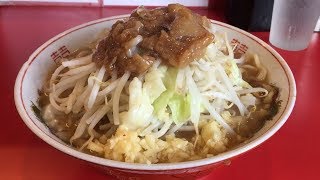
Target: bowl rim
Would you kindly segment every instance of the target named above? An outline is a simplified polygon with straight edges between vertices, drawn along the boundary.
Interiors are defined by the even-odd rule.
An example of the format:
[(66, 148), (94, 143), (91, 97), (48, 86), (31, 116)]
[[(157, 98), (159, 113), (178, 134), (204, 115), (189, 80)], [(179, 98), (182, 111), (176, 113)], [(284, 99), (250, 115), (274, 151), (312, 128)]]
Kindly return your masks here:
[(83, 153), (65, 145), (51, 138), (36, 125), (26, 111), (22, 98), (22, 81), (29, 67), (34, 59), (48, 46), (59, 39), (70, 33), (89, 26), (107, 21), (122, 19), (128, 17), (128, 13), (124, 15), (113, 16), (92, 21), (73, 27), (53, 37), (38, 48), (31, 55), (21, 68), (16, 79), (14, 89), (14, 97), (16, 108), (22, 119), (29, 129), (45, 142), (57, 149), (73, 157), (90, 162), (95, 164), (127, 170), (154, 171), (183, 169), (203, 166), (225, 161), (231, 158), (239, 155), (256, 147), (268, 139), (279, 130), (282, 125), (286, 122), (292, 111), (296, 100), (296, 83), (293, 74), (288, 65), (278, 52), (277, 52), (269, 45), (257, 37), (245, 31), (238, 28), (219, 21), (211, 20), (212, 23), (221, 26), (228, 28), (252, 39), (262, 46), (273, 55), (283, 69), (289, 81), (289, 93), (288, 102), (282, 114), (279, 118), (276, 123), (260, 136), (243, 146), (225, 152), (212, 157), (191, 161), (175, 163), (147, 164), (129, 163), (106, 159)]

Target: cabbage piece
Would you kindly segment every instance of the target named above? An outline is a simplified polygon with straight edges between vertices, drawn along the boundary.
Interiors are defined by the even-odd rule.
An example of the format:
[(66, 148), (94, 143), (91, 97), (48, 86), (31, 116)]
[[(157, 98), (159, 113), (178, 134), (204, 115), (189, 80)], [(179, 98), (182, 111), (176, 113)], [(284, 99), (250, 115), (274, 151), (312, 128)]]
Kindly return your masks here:
[(121, 124), (128, 128), (128, 129), (135, 130), (139, 128), (143, 128), (149, 125), (152, 118), (151, 118), (153, 111), (153, 106), (152, 106), (148, 95), (145, 88), (144, 90), (142, 87), (142, 83), (139, 79), (135, 77), (131, 82), (129, 86), (129, 94), (130, 92), (129, 101), (129, 110), (124, 112), (120, 113), (120, 120)]
[(151, 103), (153, 103), (155, 99), (157, 99), (161, 94), (163, 92), (167, 89), (166, 88), (164, 85), (162, 81), (162, 78), (164, 78), (165, 74), (162, 69), (153, 69), (145, 75), (145, 81), (143, 85), (143, 89), (145, 89), (148, 94), (149, 98)]
[[(175, 92), (175, 86), (178, 69), (170, 67), (165, 71), (165, 76), (163, 78), (163, 82), (167, 90), (162, 93), (153, 103), (154, 110), (154, 114), (156, 115), (159, 120), (164, 120), (169, 118), (169, 114), (170, 113), (166, 112), (169, 101)], [(159, 70), (162, 72), (164, 72), (163, 70)]]
[(184, 96), (177, 93), (174, 93), (172, 97), (170, 99), (168, 105), (171, 111), (173, 121), (177, 124), (186, 122), (190, 116), (190, 95)]
[(229, 60), (225, 65), (224, 68), (233, 85), (241, 86), (242, 87), (247, 88), (251, 88), (251, 87), (247, 82), (242, 79), (242, 76), (240, 70), (237, 65), (236, 62), (232, 59), (233, 60)]
[(169, 119), (168, 118), (168, 113), (166, 112), (167, 108), (166, 108), (170, 100), (174, 93), (174, 91), (170, 90), (168, 90), (164, 92), (154, 101), (153, 105), (154, 109), (154, 112), (156, 116), (157, 116), (159, 120)]
[(190, 98), (191, 100), (189, 93), (187, 96), (179, 94), (171, 90), (167, 90), (159, 96), (153, 104), (155, 115), (161, 120), (163, 120), (169, 117), (169, 115), (166, 111), (168, 106), (169, 106), (172, 115), (171, 117), (173, 121), (177, 124), (185, 122), (190, 116)]
[(161, 120), (165, 120), (169, 118), (169, 114), (167, 111), (167, 107), (169, 107), (171, 111), (171, 117), (173, 121), (177, 124), (187, 121), (190, 116), (190, 111), (191, 107), (190, 106), (191, 98), (189, 94), (187, 95), (181, 94), (177, 92), (176, 93), (175, 87), (176, 89), (176, 80), (178, 72), (178, 69), (176, 68), (169, 67), (167, 70), (163, 79), (163, 82), (167, 90), (162, 93), (154, 102), (153, 105), (154, 109), (154, 113), (160, 121)]
[(173, 90), (173, 91), (175, 90), (176, 78), (178, 73), (178, 69), (176, 68), (169, 67), (167, 70), (165, 75), (163, 79), (163, 82), (165, 86), (168, 90)]

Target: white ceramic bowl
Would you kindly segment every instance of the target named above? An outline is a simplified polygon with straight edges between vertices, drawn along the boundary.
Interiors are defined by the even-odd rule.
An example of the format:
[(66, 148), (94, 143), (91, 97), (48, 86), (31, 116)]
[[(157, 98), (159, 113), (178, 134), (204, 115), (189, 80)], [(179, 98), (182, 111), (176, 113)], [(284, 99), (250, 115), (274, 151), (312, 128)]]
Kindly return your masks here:
[(52, 134), (46, 126), (40, 121), (36, 117), (31, 107), (32, 102), (36, 103), (38, 98), (38, 89), (41, 89), (48, 72), (55, 64), (53, 59), (66, 54), (86, 45), (93, 40), (95, 36), (105, 28), (110, 27), (114, 22), (127, 16), (125, 15), (96, 20), (70, 29), (56, 36), (45, 43), (41, 46), (29, 57), (28, 61), (24, 64), (19, 73), (16, 80), (14, 92), (15, 101), (18, 112), (25, 123), (37, 136), (55, 148), (74, 157), (105, 167), (107, 172), (118, 177), (124, 177), (128, 176), (135, 177), (148, 177), (149, 174), (160, 174), (172, 177), (189, 176), (191, 175), (198, 176), (208, 172), (219, 164), (251, 149), (257, 146), (272, 136), (285, 122), (288, 118), (293, 108), (296, 98), (296, 87), (293, 75), (285, 60), (272, 48), (266, 43), (254, 36), (244, 31), (232, 26), (212, 20), (213, 26), (216, 30), (227, 32), (230, 41), (239, 42), (243, 50), (247, 50), (258, 54), (262, 63), (269, 71), (269, 78), (280, 90), (280, 96), (279, 98), (282, 102), (281, 107), (277, 115), (272, 120), (267, 122), (264, 127), (249, 140), (235, 149), (226, 152), (213, 157), (194, 161), (178, 163), (148, 165), (127, 163), (110, 160), (97, 157), (80, 152), (71, 148)]

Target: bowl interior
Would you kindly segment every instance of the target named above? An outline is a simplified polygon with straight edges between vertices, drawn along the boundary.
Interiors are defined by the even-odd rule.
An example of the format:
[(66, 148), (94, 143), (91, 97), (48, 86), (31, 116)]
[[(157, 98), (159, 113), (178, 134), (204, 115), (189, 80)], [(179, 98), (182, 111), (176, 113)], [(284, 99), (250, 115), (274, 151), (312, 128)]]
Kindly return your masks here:
[(238, 47), (243, 49), (243, 51), (254, 52), (259, 56), (263, 65), (267, 68), (270, 81), (281, 90), (279, 98), (282, 102), (279, 112), (272, 120), (267, 122), (263, 128), (250, 139), (233, 150), (226, 152), (214, 157), (201, 160), (192, 163), (191, 162), (164, 164), (148, 166), (144, 165), (138, 165), (113, 161), (91, 156), (72, 149), (58, 138), (52, 134), (48, 128), (37, 118), (32, 108), (33, 103), (37, 106), (38, 92), (42, 86), (48, 74), (48, 70), (52, 69), (55, 64), (55, 59), (60, 58), (73, 51), (79, 48), (87, 46), (95, 37), (100, 32), (105, 28), (110, 27), (116, 21), (123, 18), (125, 16), (119, 16), (99, 20), (87, 23), (76, 27), (62, 33), (53, 38), (44, 44), (32, 54), (28, 60), (21, 69), (17, 78), (15, 88), (15, 99), (17, 108), (22, 118), (31, 130), (41, 138), (51, 145), (73, 156), (103, 165), (113, 166), (121, 168), (142, 169), (176, 169), (189, 167), (208, 164), (220, 161), (242, 153), (256, 146), (268, 138), (278, 130), (287, 119), (293, 107), (296, 95), (294, 78), (288, 66), (278, 53), (277, 53), (269, 46), (257, 38), (239, 29), (220, 22), (212, 21), (214, 30), (226, 32), (230, 41), (234, 43), (238, 43)]

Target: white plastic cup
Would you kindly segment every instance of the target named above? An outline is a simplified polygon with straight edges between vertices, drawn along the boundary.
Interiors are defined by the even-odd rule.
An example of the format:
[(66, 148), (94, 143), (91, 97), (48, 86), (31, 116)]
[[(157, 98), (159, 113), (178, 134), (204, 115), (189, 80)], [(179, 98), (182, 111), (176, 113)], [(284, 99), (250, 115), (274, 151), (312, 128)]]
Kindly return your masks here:
[(302, 50), (308, 47), (309, 42), (311, 38), (318, 19), (320, 15), (320, 0), (275, 0), (274, 3), (272, 18), (270, 34), (269, 40), (271, 44), (279, 48), (287, 50), (296, 51)]

